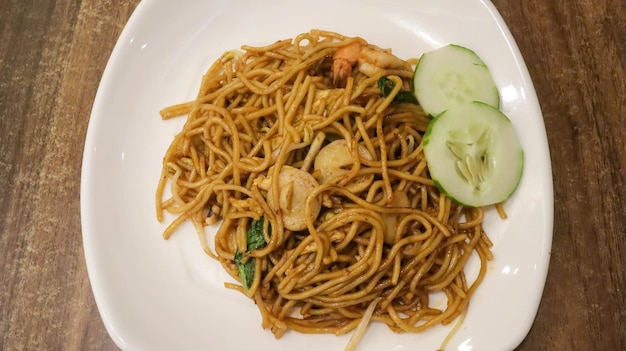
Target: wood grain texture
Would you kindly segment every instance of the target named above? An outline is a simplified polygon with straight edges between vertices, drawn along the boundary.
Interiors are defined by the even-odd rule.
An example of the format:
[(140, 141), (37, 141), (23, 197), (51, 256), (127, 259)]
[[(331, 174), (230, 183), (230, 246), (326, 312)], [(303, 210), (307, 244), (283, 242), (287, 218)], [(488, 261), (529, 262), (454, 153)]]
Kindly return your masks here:
[(0, 3), (0, 173), (3, 186), (0, 195), (0, 350), (103, 350), (116, 348), (105, 331), (94, 302), (87, 276), (81, 242), (79, 203), (80, 173), (83, 145), (92, 102), (101, 76), (111, 51), (136, 2), (104, 1), (31, 1), (14, 0)]
[(626, 2), (620, 1), (499, 1), (495, 2), (517, 42), (531, 74), (543, 112), (552, 158), (555, 205), (555, 222), (552, 253), (547, 283), (539, 312), (533, 329), (519, 350), (626, 350), (626, 292), (624, 271), (626, 266), (626, 179)]
[[(7, 0), (0, 2), (0, 185), (0, 350), (116, 350), (98, 314), (87, 276), (82, 248), (79, 206), (80, 171), (83, 144), (91, 107), (105, 65), (116, 40), (139, 0)], [(528, 336), (516, 350), (626, 350), (626, 169), (626, 3), (622, 0), (493, 0), (515, 38), (533, 80), (544, 117), (552, 161), (555, 200), (554, 238), (548, 279), (536, 320)]]

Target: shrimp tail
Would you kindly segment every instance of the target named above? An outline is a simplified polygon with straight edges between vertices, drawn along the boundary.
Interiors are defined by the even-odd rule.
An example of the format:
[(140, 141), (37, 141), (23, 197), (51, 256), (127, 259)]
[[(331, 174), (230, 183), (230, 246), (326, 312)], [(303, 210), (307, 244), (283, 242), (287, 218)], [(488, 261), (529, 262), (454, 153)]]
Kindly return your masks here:
[(333, 85), (337, 88), (345, 88), (348, 77), (352, 74), (352, 67), (351, 63), (346, 60), (341, 59), (337, 59), (333, 61), (332, 71)]
[(345, 88), (348, 77), (352, 74), (352, 67), (358, 62), (362, 47), (361, 43), (357, 42), (352, 43), (338, 48), (333, 55), (333, 62), (332, 71), (333, 85), (338, 88)]

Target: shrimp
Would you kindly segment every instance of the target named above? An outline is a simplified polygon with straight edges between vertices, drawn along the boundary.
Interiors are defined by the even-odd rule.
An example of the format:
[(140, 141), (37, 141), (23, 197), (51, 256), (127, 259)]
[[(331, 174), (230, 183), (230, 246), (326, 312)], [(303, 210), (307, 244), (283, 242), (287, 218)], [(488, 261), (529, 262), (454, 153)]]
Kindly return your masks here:
[(371, 77), (374, 76), (384, 69), (400, 69), (411, 70), (411, 65), (407, 62), (393, 55), (390, 50), (384, 50), (373, 45), (364, 46), (358, 42), (354, 42), (345, 46), (338, 48), (333, 56), (333, 64), (332, 68), (333, 84), (336, 87), (341, 88), (345, 87), (347, 79), (352, 73), (352, 69), (356, 65), (361, 72)]
[(346, 84), (347, 78), (352, 74), (352, 68), (357, 62), (362, 50), (362, 44), (355, 42), (345, 46), (341, 47), (336, 50), (333, 56), (332, 74), (334, 87), (344, 88)]

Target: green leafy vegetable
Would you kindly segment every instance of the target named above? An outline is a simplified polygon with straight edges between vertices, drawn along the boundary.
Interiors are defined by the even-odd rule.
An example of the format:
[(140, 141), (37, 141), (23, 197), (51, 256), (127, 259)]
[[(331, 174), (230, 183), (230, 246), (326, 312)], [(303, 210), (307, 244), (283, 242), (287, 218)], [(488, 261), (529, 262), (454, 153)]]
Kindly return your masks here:
[(337, 140), (342, 139), (342, 136), (338, 134), (330, 133), (326, 133), (325, 138), (325, 142), (330, 143)]
[(249, 252), (256, 249), (264, 247), (267, 244), (264, 237), (263, 232), (264, 219), (262, 217), (259, 221), (253, 220), (250, 227), (247, 232), (247, 251)]
[[(396, 84), (392, 80), (384, 76), (379, 78), (377, 82), (378, 87), (381, 91), (384, 97), (387, 97), (393, 90)], [(409, 91), (402, 90), (401, 89), (391, 102), (396, 103), (407, 103), (418, 104), (416, 97)]]
[[(250, 257), (248, 260), (244, 262), (245, 255), (238, 250), (235, 253), (234, 260), (238, 270), (241, 282), (245, 290), (249, 289), (253, 280), (255, 268), (254, 258)], [(263, 232), (264, 219), (262, 217), (259, 221), (253, 220), (250, 227), (247, 231), (247, 252), (267, 246)], [(268, 234), (271, 234), (271, 226), (268, 226)]]
[(254, 275), (255, 267), (255, 263), (253, 258), (249, 258), (245, 263), (242, 262), (244, 258), (244, 254), (238, 251), (236, 251), (234, 258), (237, 267), (241, 282), (245, 290), (249, 289), (252, 283)]

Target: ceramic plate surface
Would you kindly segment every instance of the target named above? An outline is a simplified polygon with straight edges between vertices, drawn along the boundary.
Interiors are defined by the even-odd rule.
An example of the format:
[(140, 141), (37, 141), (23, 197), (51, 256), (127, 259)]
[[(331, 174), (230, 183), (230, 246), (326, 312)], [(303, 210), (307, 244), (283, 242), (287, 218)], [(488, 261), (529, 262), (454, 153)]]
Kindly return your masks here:
[[(513, 121), (525, 152), (525, 169), (519, 189), (505, 205), (509, 218), (501, 221), (493, 210), (487, 214), (485, 228), (493, 242), (495, 259), (489, 264), (488, 274), (473, 299), (466, 319), (445, 350), (512, 350), (523, 340), (534, 320), (546, 278), (552, 237), (553, 215), (552, 181), (549, 155), (542, 115), (527, 69), (515, 43), (492, 3), (478, 0), (331, 1), (327, 0), (306, 1), (146, 0), (140, 3), (124, 30), (106, 68), (93, 107), (85, 145), (81, 190), (81, 205), (84, 247), (91, 285), (104, 324), (117, 345), (125, 350), (244, 350), (254, 346), (254, 351), (307, 350), (343, 350), (350, 336), (287, 334), (277, 341), (269, 330), (262, 330), (260, 314), (252, 302), (239, 293), (224, 288), (223, 282), (232, 280), (217, 263), (202, 252), (192, 225), (185, 224), (167, 242), (160, 237), (165, 225), (155, 220), (154, 197), (164, 152), (184, 122), (184, 118), (162, 121), (158, 113), (163, 107), (194, 98), (204, 71), (226, 50), (239, 48), (242, 44), (263, 45), (317, 28), (363, 37), (371, 43), (390, 48), (401, 58), (419, 57), (423, 52), (453, 43), (473, 49), (488, 65), (500, 91), (502, 111)], [(381, 324), (371, 324), (358, 350), (436, 350), (451, 328), (441, 326), (420, 334), (394, 334)], [(467, 268), (468, 276), (478, 271), (476, 261)]]

